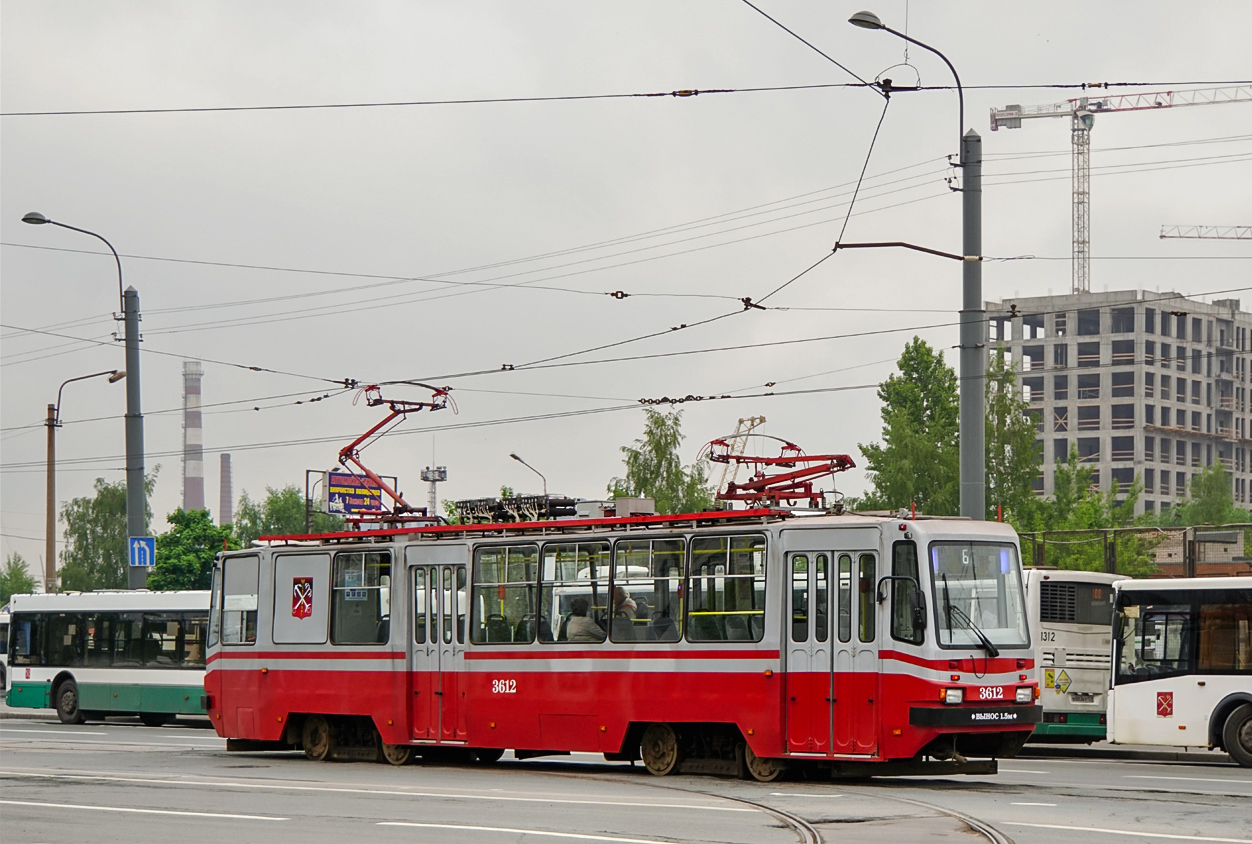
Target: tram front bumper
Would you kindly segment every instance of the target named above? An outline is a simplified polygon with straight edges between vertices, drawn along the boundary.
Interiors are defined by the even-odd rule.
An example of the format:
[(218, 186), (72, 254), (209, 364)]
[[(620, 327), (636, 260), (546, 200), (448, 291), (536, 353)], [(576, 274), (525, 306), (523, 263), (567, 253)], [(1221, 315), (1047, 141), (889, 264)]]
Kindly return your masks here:
[(1001, 727), (1019, 725), (1033, 725), (1041, 722), (1043, 709), (1039, 705), (1031, 706), (1016, 705), (993, 707), (910, 707), (909, 722), (911, 726), (934, 727), (969, 727), (974, 726)]

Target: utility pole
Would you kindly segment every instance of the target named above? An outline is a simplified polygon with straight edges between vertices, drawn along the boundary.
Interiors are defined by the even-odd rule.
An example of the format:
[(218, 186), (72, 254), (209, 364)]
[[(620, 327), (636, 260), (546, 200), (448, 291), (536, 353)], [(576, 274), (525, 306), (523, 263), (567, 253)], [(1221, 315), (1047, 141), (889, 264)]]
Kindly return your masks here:
[(47, 407), (47, 472), (46, 495), (46, 527), (44, 572), (46, 593), (57, 592), (56, 575), (56, 551), (55, 536), (56, 520), (55, 461), (55, 434), (57, 422), (57, 406), (50, 403)]
[[(141, 409), (139, 335), (140, 307), (139, 295), (133, 286), (125, 289), (123, 301), (127, 382), (127, 406), (125, 421), (127, 498), (127, 531), (129, 556), (129, 538), (147, 536), (143, 419)], [(137, 590), (146, 586), (149, 568), (128, 565), (128, 587)]]
[(963, 305), (960, 315), (959, 463), (960, 487), (960, 515), (981, 521), (986, 518), (985, 439), (985, 380), (988, 363), (986, 343), (986, 326), (981, 273), (982, 208), (981, 179), (982, 153), (980, 136), (972, 128), (961, 138), (960, 161), (962, 173), (963, 275)]

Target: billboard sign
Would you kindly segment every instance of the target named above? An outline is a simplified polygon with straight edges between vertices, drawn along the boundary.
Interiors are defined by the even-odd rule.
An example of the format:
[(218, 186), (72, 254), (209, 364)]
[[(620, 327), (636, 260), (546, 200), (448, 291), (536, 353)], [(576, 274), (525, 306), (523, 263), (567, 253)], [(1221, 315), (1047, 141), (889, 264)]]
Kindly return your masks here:
[(367, 511), (376, 512), (382, 510), (382, 495), (377, 483), (366, 477), (344, 472), (326, 472), (324, 487), (326, 491), (324, 511), (332, 514), (345, 516)]

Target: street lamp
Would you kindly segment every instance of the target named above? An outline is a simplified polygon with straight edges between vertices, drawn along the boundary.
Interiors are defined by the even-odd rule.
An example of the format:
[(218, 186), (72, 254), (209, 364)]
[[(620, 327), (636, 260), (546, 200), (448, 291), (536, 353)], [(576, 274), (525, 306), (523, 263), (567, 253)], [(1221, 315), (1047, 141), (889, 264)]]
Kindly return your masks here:
[(61, 384), (58, 390), (56, 404), (47, 405), (47, 488), (46, 511), (45, 564), (45, 593), (56, 592), (55, 537), (56, 513), (55, 474), (55, 430), (61, 426), (60, 418), (61, 398), (64, 387), (69, 383), (107, 375), (109, 384), (125, 379), (127, 372), (118, 370), (107, 370), (87, 375), (68, 379)]
[[(127, 504), (127, 537), (144, 537), (147, 532), (144, 457), (143, 421), (141, 407), (139, 352), (139, 331), (140, 305), (138, 292), (132, 287), (124, 289), (120, 256), (109, 241), (97, 233), (53, 220), (38, 212), (28, 212), (21, 221), (34, 225), (50, 224), (94, 237), (103, 242), (114, 256), (118, 274), (119, 299), (121, 307), (121, 318), (124, 322), (125, 362), (127, 374), (127, 407), (125, 417)], [(146, 584), (147, 572), (135, 567), (128, 567), (128, 580), (130, 588), (143, 588)]]
[(546, 477), (536, 469), (525, 461), (516, 453), (510, 453), (510, 457), (525, 466), (540, 477), (543, 483), (543, 492), (545, 503), (547, 499), (547, 494)]
[(963, 91), (958, 74), (950, 61), (939, 50), (886, 26), (873, 12), (861, 11), (849, 17), (849, 23), (860, 28), (885, 31), (939, 56), (953, 74), (958, 92), (959, 146), (959, 165), (962, 171), (963, 273), (963, 300), (960, 315), (960, 420), (959, 424), (960, 514), (979, 521), (986, 518), (984, 389), (977, 388), (984, 384), (987, 365), (984, 304), (982, 297), (981, 261), (981, 138), (973, 129), (965, 133)]

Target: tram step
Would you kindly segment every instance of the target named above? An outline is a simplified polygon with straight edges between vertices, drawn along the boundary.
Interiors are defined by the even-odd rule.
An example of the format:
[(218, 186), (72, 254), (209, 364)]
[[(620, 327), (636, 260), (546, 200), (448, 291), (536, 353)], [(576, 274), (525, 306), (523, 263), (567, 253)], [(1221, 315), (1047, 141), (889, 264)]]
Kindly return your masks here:
[(994, 759), (964, 760), (919, 760), (910, 759), (881, 762), (863, 762), (857, 761), (833, 762), (831, 766), (832, 777), (857, 778), (877, 776), (950, 775), (954, 774), (977, 775), (995, 775), (998, 771), (998, 761)]
[(735, 759), (691, 758), (682, 761), (679, 766), (679, 772), (695, 774), (709, 774), (733, 777), (740, 777), (739, 764)]

